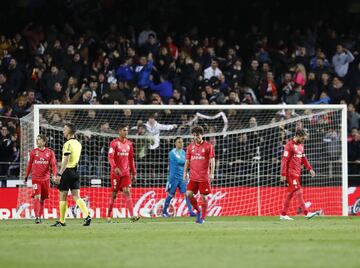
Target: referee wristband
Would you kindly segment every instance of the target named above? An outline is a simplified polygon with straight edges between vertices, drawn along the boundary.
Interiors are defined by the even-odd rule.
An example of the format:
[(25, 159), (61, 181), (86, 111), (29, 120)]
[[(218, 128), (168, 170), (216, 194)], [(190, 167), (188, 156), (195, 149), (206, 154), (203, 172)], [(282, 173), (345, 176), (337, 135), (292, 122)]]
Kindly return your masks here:
[(57, 172), (57, 176), (62, 176), (62, 174), (58, 173)]

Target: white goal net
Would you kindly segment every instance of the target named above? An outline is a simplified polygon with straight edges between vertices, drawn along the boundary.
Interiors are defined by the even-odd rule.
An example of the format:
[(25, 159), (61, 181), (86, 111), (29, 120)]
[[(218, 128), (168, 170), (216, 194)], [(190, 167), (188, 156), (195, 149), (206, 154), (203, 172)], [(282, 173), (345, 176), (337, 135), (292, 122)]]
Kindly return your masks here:
[[(77, 137), (84, 147), (78, 169), (81, 179), (81, 195), (88, 203), (94, 217), (105, 217), (110, 195), (109, 165), (107, 159), (108, 147), (112, 139), (116, 138), (118, 124), (126, 122), (129, 126), (129, 138), (134, 144), (136, 169), (138, 173), (136, 182), (132, 186), (132, 196), (135, 213), (145, 217), (159, 216), (166, 196), (165, 187), (168, 174), (168, 153), (174, 146), (174, 138), (180, 136), (184, 138), (185, 147), (191, 142), (190, 129), (198, 124), (205, 128), (205, 138), (215, 147), (216, 161), (215, 179), (212, 183), (213, 191), (208, 197), (209, 203), (208, 216), (243, 215), (279, 215), (287, 190), (286, 184), (280, 182), (280, 164), (284, 144), (293, 137), (296, 129), (301, 128), (308, 132), (309, 136), (305, 143), (305, 152), (317, 175), (312, 178), (305, 170), (301, 176), (305, 201), (310, 210), (323, 209), (325, 215), (347, 215), (347, 204), (346, 193), (347, 183), (346, 120), (345, 105), (322, 106), (284, 105), (268, 106), (264, 105), (254, 106), (145, 106), (133, 105), (129, 106), (83, 105), (36, 105), (32, 113), (21, 119), (21, 177), (24, 177), (29, 151), (34, 148), (34, 142), (38, 133), (45, 134), (49, 140), (48, 147), (54, 149), (59, 165), (61, 160), (61, 151), (64, 141), (62, 130), (65, 123), (70, 122), (78, 127)], [(19, 217), (31, 217), (31, 185), (19, 189), (18, 201)], [(49, 200), (46, 200), (44, 218), (58, 217), (58, 191), (52, 186)], [(189, 214), (183, 197), (177, 193), (171, 202), (170, 211), (175, 216), (185, 216)], [(113, 217), (127, 217), (125, 202), (120, 194), (113, 208)], [(75, 205), (70, 205), (67, 217), (77, 217), (79, 213)], [(294, 201), (289, 214), (295, 215), (298, 209)], [(155, 120), (155, 127), (150, 121)]]

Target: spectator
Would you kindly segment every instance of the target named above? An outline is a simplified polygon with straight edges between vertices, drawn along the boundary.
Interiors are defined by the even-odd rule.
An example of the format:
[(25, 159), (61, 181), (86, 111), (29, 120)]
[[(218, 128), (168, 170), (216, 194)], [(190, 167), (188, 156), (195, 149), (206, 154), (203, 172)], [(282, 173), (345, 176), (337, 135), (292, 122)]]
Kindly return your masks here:
[(306, 48), (305, 46), (299, 46), (295, 53), (295, 62), (296, 64), (300, 64), (304, 66), (306, 68), (304, 69), (309, 69), (310, 58), (309, 57), (307, 53)]
[(344, 48), (342, 44), (338, 44), (336, 47), (336, 54), (333, 56), (332, 61), (333, 66), (336, 73), (340, 78), (345, 77), (348, 72), (349, 64), (350, 63), (354, 60), (354, 56), (353, 55), (348, 49)]
[(56, 83), (59, 83), (61, 87), (62, 88), (66, 86), (68, 80), (67, 75), (63, 70), (60, 71), (56, 65), (52, 65), (51, 68), (50, 73), (48, 72), (44, 74), (44, 79), (45, 87), (43, 90), (43, 96), (47, 101), (51, 101), (53, 99), (51, 93)]
[(130, 57), (127, 58), (127, 59), (123, 61), (123, 63), (117, 68), (116, 73), (116, 78), (120, 81), (124, 81), (129, 82), (127, 81), (132, 81), (134, 77), (134, 70), (132, 66), (133, 62), (132, 58)]
[[(328, 60), (327, 59), (325, 54), (321, 48), (319, 48), (316, 50), (316, 54), (310, 61), (310, 67), (313, 71), (314, 70), (319, 67), (320, 67), (319, 63), (321, 63), (325, 69), (330, 67), (330, 64)], [(319, 61), (320, 60), (322, 61)]]
[(9, 85), (12, 89), (15, 95), (21, 94), (23, 90), (24, 92), (25, 78), (24, 72), (22, 69), (19, 65), (16, 59), (12, 58), (10, 61), (8, 69), (8, 79)]
[(273, 74), (270, 70), (268, 73), (267, 71), (267, 75), (266, 79), (263, 80), (260, 87), (260, 94), (262, 101), (262, 103), (267, 104), (275, 104), (278, 102), (278, 98), (277, 87), (275, 84)]
[(104, 93), (101, 98), (101, 103), (106, 104), (125, 104), (126, 102), (126, 100), (124, 94), (120, 91), (118, 87), (117, 80), (114, 78), (110, 80), (110, 85), (109, 89), (105, 92)]
[(159, 45), (156, 39), (156, 38), (155, 34), (150, 33), (146, 42), (141, 48), (143, 54), (145, 55), (152, 54), (155, 58), (158, 54), (158, 51), (160, 46)]
[(350, 91), (344, 85), (343, 78), (339, 77), (334, 77), (332, 84), (329, 88), (329, 96), (331, 99), (331, 103), (334, 104), (339, 104), (341, 100), (346, 100), (344, 101), (348, 102), (350, 98)]
[(19, 118), (20, 118), (28, 114), (27, 105), (27, 97), (25, 96), (19, 96), (15, 103), (14, 110), (14, 115)]
[(356, 175), (360, 174), (360, 135), (358, 131), (354, 133), (354, 137), (352, 141), (348, 142), (348, 161), (350, 161), (349, 166), (349, 174), (356, 174)]
[(171, 37), (170, 35), (166, 37), (166, 42), (167, 48), (168, 48), (173, 59), (176, 60), (178, 57), (178, 49), (175, 44), (174, 46), (172, 35)]
[(218, 68), (218, 61), (216, 60), (212, 60), (211, 62), (211, 66), (205, 69), (204, 72), (204, 79), (208, 79), (209, 80), (213, 77), (214, 77), (218, 78), (221, 73), (222, 75), (222, 71)]
[(150, 146), (151, 151), (152, 150), (158, 148), (160, 143), (160, 139), (159, 134), (160, 136), (160, 131), (164, 130), (168, 131), (177, 128), (177, 125), (175, 124), (161, 124), (156, 121), (156, 116), (157, 115), (153, 114), (148, 117), (148, 121), (145, 124), (145, 126), (147, 130), (150, 134), (154, 136), (155, 143)]
[(242, 67), (242, 62), (240, 59), (236, 59), (230, 70), (226, 73), (227, 75), (227, 79), (230, 83), (233, 86), (237, 85), (238, 86), (243, 84), (244, 78), (244, 71)]
[(139, 48), (140, 47), (144, 45), (148, 39), (149, 35), (152, 34), (156, 39), (156, 33), (152, 30), (150, 25), (149, 23), (145, 23), (145, 27), (144, 30), (139, 33), (138, 40), (137, 39)]
[(2, 102), (2, 106), (8, 105), (12, 105), (13, 103), (14, 92), (9, 85), (7, 81), (7, 75), (4, 73), (0, 73), (0, 101)]
[(251, 62), (250, 68), (247, 71), (245, 75), (245, 84), (250, 87), (254, 91), (257, 96), (259, 96), (259, 92), (260, 76), (260, 71), (258, 70), (259, 64), (257, 60), (255, 59), (254, 58)]
[(160, 75), (160, 83), (156, 85), (153, 83), (151, 75), (150, 78), (151, 82), (150, 83), (150, 89), (154, 92), (155, 92), (159, 93), (162, 99), (165, 103), (168, 103), (169, 98), (172, 96), (173, 92), (173, 86), (171, 82), (167, 80), (165, 76), (164, 75)]
[(135, 69), (135, 73), (137, 84), (140, 88), (144, 88), (145, 89), (150, 87), (150, 75), (153, 67), (153, 63), (152, 54), (149, 54), (147, 58), (144, 56), (140, 57), (139, 63), (140, 63)]
[(10, 134), (7, 127), (2, 125), (1, 129), (0, 138), (0, 152), (1, 150), (0, 159), (0, 177), (6, 176), (8, 173), (8, 169), (11, 161), (13, 160), (14, 156), (14, 139)]
[(140, 160), (144, 160), (147, 154), (147, 152), (150, 148), (152, 146), (155, 144), (155, 138), (147, 131), (146, 126), (142, 123), (141, 123), (137, 125), (137, 131), (136, 135), (137, 137), (135, 140), (135, 147), (134, 145), (135, 151), (135, 157)]
[(355, 111), (355, 107), (353, 103), (349, 103), (347, 106), (347, 119), (348, 133), (350, 133), (352, 129), (360, 129), (360, 115), (359, 113)]

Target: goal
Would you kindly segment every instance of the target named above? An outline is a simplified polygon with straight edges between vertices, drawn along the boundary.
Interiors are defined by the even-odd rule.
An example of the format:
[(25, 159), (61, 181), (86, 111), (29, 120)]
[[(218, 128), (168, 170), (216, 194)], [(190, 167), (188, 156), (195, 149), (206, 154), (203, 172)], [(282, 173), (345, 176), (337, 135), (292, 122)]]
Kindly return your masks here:
[[(77, 137), (82, 144), (83, 149), (78, 169), (81, 179), (81, 195), (88, 203), (91, 212), (95, 218), (105, 217), (110, 196), (109, 165), (107, 159), (108, 146), (111, 140), (117, 136), (117, 126), (121, 123), (127, 123), (129, 127), (129, 137), (134, 143), (136, 168), (138, 172), (137, 179), (132, 186), (132, 195), (135, 213), (145, 217), (153, 217), (160, 216), (163, 203), (166, 196), (165, 187), (168, 174), (168, 153), (174, 146), (174, 139), (178, 136), (184, 137), (185, 147), (191, 142), (190, 129), (197, 124), (205, 128), (205, 139), (215, 146), (216, 160), (215, 178), (212, 183), (213, 191), (208, 197), (209, 201), (208, 216), (256, 215), (261, 216), (279, 215), (287, 189), (285, 183), (280, 182), (280, 166), (282, 151), (285, 143), (294, 136), (295, 129), (304, 128), (309, 134), (305, 144), (305, 152), (316, 173), (315, 177), (310, 177), (308, 172), (303, 172), (302, 181), (306, 205), (310, 210), (323, 209), (325, 215), (347, 215), (347, 168), (346, 105), (245, 105), (217, 106), (189, 105), (185, 106), (147, 105), (35, 105), (33, 112), (21, 119), (21, 177), (24, 177), (29, 151), (34, 148), (36, 137), (40, 132), (49, 138), (49, 147), (55, 150), (58, 164), (61, 160), (61, 151), (64, 140), (62, 132), (64, 123), (69, 122), (73, 123), (78, 127)], [(31, 196), (31, 184), (26, 187), (19, 187), (17, 217), (32, 217)], [(51, 186), (50, 199), (46, 201), (45, 218), (54, 218), (58, 216), (58, 192), (55, 186)], [(173, 216), (187, 216), (188, 212), (184, 197), (177, 193), (171, 204), (170, 209)], [(120, 194), (112, 212), (114, 217), (127, 217), (124, 200)], [(80, 217), (76, 204), (71, 204), (68, 213), (68, 217)], [(294, 201), (289, 214), (294, 215), (299, 211)]]

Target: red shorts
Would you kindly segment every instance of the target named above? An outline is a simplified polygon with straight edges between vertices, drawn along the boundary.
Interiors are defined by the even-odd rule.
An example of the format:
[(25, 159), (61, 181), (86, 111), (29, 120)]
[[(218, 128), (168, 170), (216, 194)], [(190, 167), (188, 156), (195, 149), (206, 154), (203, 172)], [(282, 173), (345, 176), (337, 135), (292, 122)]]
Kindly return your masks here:
[(291, 192), (301, 189), (300, 177), (287, 177), (288, 187), (288, 191)]
[(32, 186), (33, 188), (32, 193), (32, 197), (36, 196), (37, 195), (41, 195), (41, 199), (43, 200), (48, 199), (49, 196), (50, 180), (41, 180), (33, 179), (32, 182)]
[(190, 179), (187, 185), (187, 187), (186, 189), (193, 192), (196, 195), (199, 190), (200, 194), (207, 195), (211, 193), (211, 186), (209, 181), (204, 181), (200, 182), (194, 181)]
[(122, 189), (127, 187), (131, 187), (131, 181), (130, 176), (121, 176), (123, 177), (115, 176), (110, 176), (111, 186), (112, 191), (116, 192), (118, 191), (122, 191)]

